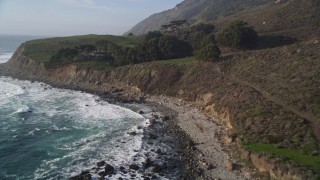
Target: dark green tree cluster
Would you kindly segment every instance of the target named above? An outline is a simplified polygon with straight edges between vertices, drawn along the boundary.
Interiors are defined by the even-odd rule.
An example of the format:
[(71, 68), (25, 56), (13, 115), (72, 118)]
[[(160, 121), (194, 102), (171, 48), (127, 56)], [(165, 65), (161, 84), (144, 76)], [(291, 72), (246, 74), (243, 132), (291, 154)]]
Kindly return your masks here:
[[(180, 29), (181, 32), (172, 34), (172, 33), (163, 34), (159, 31), (150, 32), (144, 36), (140, 43), (134, 47), (122, 47), (114, 43), (107, 41), (99, 41), (93, 45), (87, 44), (72, 48), (66, 48), (59, 50), (59, 52), (52, 57), (49, 64), (54, 65), (60, 65), (72, 62), (78, 60), (85, 60), (88, 55), (88, 60), (97, 59), (102, 60), (106, 60), (111, 64), (118, 66), (148, 62), (158, 60), (163, 60), (181, 58), (187, 57), (195, 54), (198, 60), (205, 61), (214, 61), (218, 60), (221, 54), (218, 44), (225, 46), (236, 48), (244, 48), (254, 44), (257, 38), (257, 34), (255, 30), (248, 26), (248, 24), (242, 21), (236, 21), (227, 28), (218, 34), (218, 38), (215, 37), (215, 26), (211, 24), (198, 24), (188, 28)], [(187, 22), (183, 20), (171, 22), (172, 26), (181, 26)]]
[(211, 24), (205, 24), (202, 23), (195, 25), (190, 28), (182, 33), (181, 32), (178, 38), (181, 39), (182, 39), (190, 43), (194, 50), (196, 51), (202, 48), (202, 43), (205, 37), (214, 32), (215, 28), (215, 26)]
[(172, 21), (168, 24), (162, 25), (161, 30), (163, 32), (167, 34), (171, 34), (172, 35), (176, 33), (178, 33), (184, 29), (184, 28), (189, 26), (189, 23), (188, 25), (187, 20), (175, 20), (177, 21)]
[(144, 41), (148, 41), (155, 38), (159, 38), (164, 35), (159, 31), (149, 31), (144, 38)]
[(151, 32), (146, 36), (144, 41), (135, 47), (131, 48), (118, 48), (115, 53), (115, 58), (114, 65), (119, 66), (129, 64), (133, 64), (158, 60), (162, 60), (186, 57), (192, 55), (192, 48), (187, 42), (180, 40), (173, 36), (163, 35), (158, 32)]
[(223, 46), (227, 47), (236, 48), (248, 48), (253, 47), (256, 42), (258, 38), (257, 32), (245, 22), (241, 21), (236, 21), (232, 23), (231, 22), (230, 26), (225, 29), (220, 33), (218, 34), (217, 39), (218, 43)]
[(75, 58), (78, 54), (78, 50), (74, 48), (63, 48), (59, 50), (58, 53), (52, 56), (49, 62), (46, 63), (46, 66), (49, 67), (55, 67), (55, 66), (68, 63), (73, 62)]
[(119, 46), (109, 41), (104, 40), (102, 41), (97, 41), (96, 43), (97, 49), (102, 50), (110, 54), (112, 54), (116, 51), (115, 50), (119, 48)]
[(208, 35), (203, 39), (202, 46), (202, 48), (201, 49), (197, 51), (196, 56), (198, 60), (205, 61), (217, 61), (219, 58), (221, 54), (221, 52), (219, 48), (215, 39), (215, 35), (213, 33)]
[(93, 45), (87, 44), (85, 45), (80, 45), (78, 49), (79, 49), (80, 52), (91, 52), (97, 50), (97, 47)]

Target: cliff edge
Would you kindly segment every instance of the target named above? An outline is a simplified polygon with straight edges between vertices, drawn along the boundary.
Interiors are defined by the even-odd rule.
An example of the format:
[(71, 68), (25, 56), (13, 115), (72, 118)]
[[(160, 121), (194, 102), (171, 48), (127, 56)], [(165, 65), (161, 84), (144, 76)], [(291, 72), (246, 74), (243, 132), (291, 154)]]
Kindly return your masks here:
[(210, 116), (215, 118), (217, 123), (223, 124), (230, 132), (224, 139), (225, 142), (240, 149), (241, 158), (252, 164), (261, 172), (267, 172), (269, 176), (284, 179), (313, 179), (319, 175), (319, 128), (318, 123), (320, 115), (319, 109), (319, 75), (318, 71), (319, 65), (320, 48), (319, 37), (313, 37), (302, 42), (277, 48), (257, 50), (250, 52), (240, 52), (224, 57), (224, 60), (217, 63), (174, 64), (167, 62), (155, 62), (124, 66), (108, 70), (104, 70), (84, 66), (79, 63), (74, 63), (53, 69), (46, 69), (43, 63), (32, 59), (26, 55), (24, 44), (20, 47), (6, 65), (6, 72), (2, 70), (2, 74), (25, 79), (42, 81), (52, 85), (98, 93), (107, 96), (114, 92), (119, 99), (142, 100), (145, 95), (163, 95), (179, 99), (183, 102), (191, 104)]

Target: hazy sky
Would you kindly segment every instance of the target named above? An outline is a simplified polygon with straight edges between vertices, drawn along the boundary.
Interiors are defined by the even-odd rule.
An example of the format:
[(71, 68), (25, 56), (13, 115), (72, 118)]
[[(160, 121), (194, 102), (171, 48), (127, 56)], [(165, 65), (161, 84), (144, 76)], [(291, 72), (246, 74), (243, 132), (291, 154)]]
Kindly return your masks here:
[(162, 11), (173, 7), (183, 0), (0, 0), (0, 34), (40, 35), (68, 35), (91, 34), (110, 34), (119, 35), (127, 31), (137, 23), (154, 13)]

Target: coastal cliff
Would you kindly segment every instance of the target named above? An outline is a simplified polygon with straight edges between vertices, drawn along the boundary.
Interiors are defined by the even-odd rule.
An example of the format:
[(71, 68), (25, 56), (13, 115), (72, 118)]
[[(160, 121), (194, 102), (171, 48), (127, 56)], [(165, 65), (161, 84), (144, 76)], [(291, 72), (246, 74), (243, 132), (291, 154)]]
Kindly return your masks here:
[[(43, 63), (32, 59), (26, 55), (24, 45), (22, 45), (5, 66), (6, 70), (3, 74), (24, 79), (41, 81), (55, 86), (88, 91), (102, 95), (115, 97), (119, 100), (140, 101), (146, 96), (151, 95), (161, 96), (162, 95), (178, 99), (183, 104), (192, 105), (216, 120), (216, 123), (222, 124), (227, 128), (229, 133), (224, 138), (225, 142), (242, 150), (241, 157), (252, 164), (261, 172), (267, 172), (271, 178), (288, 179), (315, 179), (319, 173), (316, 169), (308, 170), (308, 166), (302, 166), (294, 160), (289, 159), (283, 164), (283, 158), (277, 154), (255, 150), (262, 145), (271, 146), (278, 150), (303, 149), (307, 152), (313, 153), (318, 150), (317, 132), (312, 130), (312, 123), (300, 114), (266, 95), (249, 79), (245, 82), (241, 76), (235, 77), (236, 66), (230, 66), (227, 62), (217, 63), (198, 63), (190, 65), (179, 65), (159, 63), (146, 63), (119, 67), (107, 71), (94, 68), (88, 68), (76, 63), (70, 64), (54, 69), (46, 69)], [(240, 59), (241, 55), (233, 57)], [(230, 73), (230, 69), (235, 70)]]

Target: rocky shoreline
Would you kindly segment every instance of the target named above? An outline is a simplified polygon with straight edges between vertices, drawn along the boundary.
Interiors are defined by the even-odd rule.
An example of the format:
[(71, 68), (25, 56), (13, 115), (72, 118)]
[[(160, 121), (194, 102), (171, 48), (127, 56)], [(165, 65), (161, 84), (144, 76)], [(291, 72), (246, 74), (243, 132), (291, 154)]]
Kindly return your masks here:
[[(175, 112), (176, 116), (172, 120), (176, 127), (178, 127), (180, 132), (189, 138), (189, 143), (187, 146), (189, 156), (186, 165), (193, 173), (191, 174), (197, 175), (193, 179), (253, 179), (250, 171), (253, 169), (249, 169), (242, 164), (238, 163), (238, 159), (237, 156), (233, 156), (231, 146), (225, 142), (225, 138), (229, 133), (223, 125), (219, 124), (213, 119), (205, 115), (192, 104), (173, 97), (159, 96), (148, 96), (146, 99), (146, 104), (150, 103), (155, 105), (159, 111), (164, 111), (163, 109), (169, 109)], [(174, 134), (180, 138), (176, 131)]]
[(130, 132), (126, 132), (129, 136), (135, 136), (140, 133), (139, 130), (143, 130), (142, 144), (141, 149), (135, 149), (136, 154), (134, 156), (131, 163), (127, 163), (115, 165), (106, 160), (102, 160), (96, 163), (96, 166), (88, 170), (84, 170), (76, 176), (69, 178), (70, 180), (91, 179), (152, 179), (196, 179), (196, 173), (192, 169), (196, 169), (192, 165), (196, 163), (190, 163), (194, 156), (190, 152), (191, 150), (190, 145), (192, 143), (187, 135), (183, 134), (179, 127), (178, 128), (172, 120), (176, 115), (176, 113), (170, 110), (158, 112), (159, 109), (153, 109), (154, 105), (147, 104), (149, 105), (133, 103), (126, 104), (120, 103), (116, 103), (122, 106), (130, 109), (144, 116), (147, 120), (147, 127), (139, 126), (135, 129), (139, 131), (134, 130)]
[[(150, 134), (160, 134), (175, 137), (175, 140), (166, 141), (165, 143), (174, 142), (176, 151), (181, 158), (179, 159), (182, 164), (177, 163), (169, 166), (163, 163), (150, 166), (152, 170), (144, 172), (143, 171), (149, 169), (145, 164), (151, 165), (152, 160), (144, 153), (143, 163), (140, 159), (140, 166), (135, 166), (138, 164), (132, 164), (127, 167), (114, 167), (105, 161), (97, 162), (97, 166), (93, 169), (84, 171), (77, 176), (70, 179), (87, 179), (92, 177), (90, 173), (94, 171), (102, 175), (110, 175), (116, 172), (123, 174), (126, 172), (133, 178), (137, 178), (135, 172), (139, 171), (143, 173), (142, 179), (150, 179), (165, 178), (167, 173), (175, 169), (181, 172), (179, 175), (174, 177), (178, 179), (250, 179), (251, 175), (244, 167), (243, 165), (235, 163), (236, 161), (231, 158), (228, 145), (224, 143), (224, 137), (227, 133), (224, 127), (215, 123), (216, 121), (206, 116), (195, 107), (178, 99), (161, 96), (152, 96), (117, 88), (112, 86), (105, 90), (101, 91), (70, 84), (52, 80), (50, 77), (24, 76), (17, 73), (8, 72), (4, 66), (0, 64), (0, 75), (12, 77), (23, 80), (40, 81), (59, 88), (70, 89), (87, 92), (98, 95), (103, 99), (109, 102), (125, 106), (124, 103), (133, 103), (144, 104), (151, 109), (151, 116), (147, 117), (157, 124), (155, 128), (146, 128), (144, 137), (149, 137), (143, 141), (147, 142), (151, 139), (155, 139)], [(165, 153), (161, 158), (161, 149), (159, 162), (162, 158), (170, 162), (174, 161), (174, 155), (168, 157)], [(154, 112), (159, 112), (163, 117), (157, 122)], [(161, 144), (161, 137), (157, 143)], [(159, 154), (155, 148), (154, 153)], [(104, 171), (98, 171), (104, 168)], [(148, 146), (143, 146), (148, 149)]]

